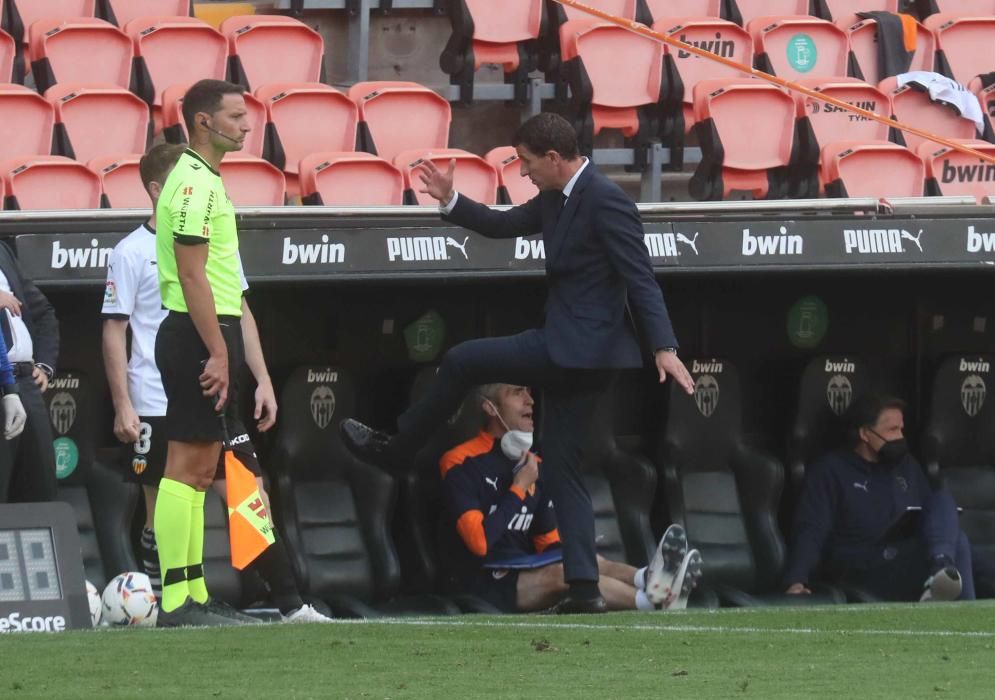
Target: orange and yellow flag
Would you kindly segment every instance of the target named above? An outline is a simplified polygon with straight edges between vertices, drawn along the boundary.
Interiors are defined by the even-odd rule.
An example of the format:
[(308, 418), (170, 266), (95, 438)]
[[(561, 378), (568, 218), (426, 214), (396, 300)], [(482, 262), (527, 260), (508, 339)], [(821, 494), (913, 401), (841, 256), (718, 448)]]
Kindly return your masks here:
[(237, 458), (231, 450), (225, 450), (225, 468), (231, 556), (233, 568), (242, 570), (250, 564), (270, 545), (274, 543), (274, 528), (267, 509), (261, 497), (255, 477)]

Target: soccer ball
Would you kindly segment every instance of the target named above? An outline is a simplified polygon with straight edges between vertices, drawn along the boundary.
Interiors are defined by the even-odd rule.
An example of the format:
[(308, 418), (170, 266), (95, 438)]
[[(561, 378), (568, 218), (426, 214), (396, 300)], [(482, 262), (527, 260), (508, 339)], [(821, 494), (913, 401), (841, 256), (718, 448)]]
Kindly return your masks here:
[(87, 580), (86, 587), (89, 609), (91, 617), (92, 626), (96, 627), (100, 624), (102, 603), (101, 597), (94, 584)]
[(154, 627), (157, 619), (158, 607), (148, 576), (140, 572), (125, 572), (116, 576), (105, 588), (102, 597), (102, 618), (105, 623), (115, 626), (145, 626)]

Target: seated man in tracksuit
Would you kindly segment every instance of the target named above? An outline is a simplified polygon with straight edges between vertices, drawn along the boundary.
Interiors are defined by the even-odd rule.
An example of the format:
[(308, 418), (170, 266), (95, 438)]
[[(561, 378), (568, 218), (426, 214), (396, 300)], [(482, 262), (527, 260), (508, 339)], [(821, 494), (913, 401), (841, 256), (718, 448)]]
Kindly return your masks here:
[[(850, 448), (822, 456), (808, 471), (797, 509), (785, 581), (788, 594), (807, 594), (816, 569), (824, 579), (861, 588), (882, 599), (895, 601), (975, 599), (971, 547), (959, 526), (957, 508), (948, 491), (931, 486), (922, 467), (908, 452), (904, 436), (904, 402), (894, 398), (871, 395), (854, 402), (848, 413)], [(912, 528), (894, 527), (901, 518), (909, 518)], [(910, 518), (908, 508), (921, 508), (921, 512)]]
[[(544, 492), (539, 458), (531, 451), (534, 402), (527, 387), (504, 384), (488, 384), (478, 390), (486, 418), (483, 430), (474, 438), (448, 451), (440, 461), (447, 510), (443, 530), (446, 563), (451, 584), (462, 592), (474, 594), (508, 613), (541, 610), (556, 605), (568, 592), (562, 568), (553, 502)], [(598, 557), (601, 591), (611, 609), (673, 609), (686, 607), (687, 598), (701, 576), (701, 558), (697, 550), (688, 551), (686, 535), (680, 525), (672, 525), (665, 533), (649, 566), (639, 569)]]

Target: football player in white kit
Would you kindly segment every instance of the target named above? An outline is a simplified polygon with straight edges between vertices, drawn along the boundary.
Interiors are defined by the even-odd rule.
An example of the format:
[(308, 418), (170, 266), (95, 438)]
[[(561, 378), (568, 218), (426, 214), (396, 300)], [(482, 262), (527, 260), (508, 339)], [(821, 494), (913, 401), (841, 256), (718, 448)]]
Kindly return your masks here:
[[(162, 592), (153, 523), (158, 484), (165, 468), (167, 442), (164, 431), (167, 401), (155, 359), (155, 341), (158, 330), (167, 313), (162, 304), (156, 264), (155, 205), (163, 183), (185, 149), (184, 145), (164, 144), (153, 147), (140, 161), (140, 174), (153, 203), (152, 217), (116, 245), (110, 259), (102, 308), (104, 361), (115, 412), (114, 434), (121, 442), (134, 444), (128, 475), (143, 488), (147, 515), (141, 538), (141, 558), (158, 597)], [(251, 565), (268, 585), (275, 604), (279, 607), (285, 622), (327, 622), (331, 620), (301, 599), (282, 540), (278, 537)], [(255, 321), (243, 296), (242, 330), (247, 364), (257, 382), (254, 416), (261, 433), (275, 425), (277, 407), (273, 388), (266, 366)], [(262, 483), (262, 472), (249, 436), (239, 420), (229, 426), (232, 449), (239, 460), (254, 474), (268, 510), (270, 501)], [(213, 613), (246, 621), (244, 617), (216, 600), (208, 606)], [(221, 463), (214, 487), (222, 498), (226, 497), (223, 467)], [(127, 329), (131, 328), (131, 357), (127, 356)], [(229, 392), (229, 401), (238, 401), (233, 387)], [(249, 287), (242, 275), (243, 294)]]

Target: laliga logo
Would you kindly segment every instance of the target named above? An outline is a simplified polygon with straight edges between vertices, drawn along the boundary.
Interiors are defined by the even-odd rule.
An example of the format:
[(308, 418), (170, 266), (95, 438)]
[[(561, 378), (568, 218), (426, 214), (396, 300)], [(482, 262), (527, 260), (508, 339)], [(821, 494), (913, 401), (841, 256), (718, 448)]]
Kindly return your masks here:
[(76, 402), (72, 395), (67, 392), (58, 392), (53, 398), (49, 406), (50, 418), (53, 426), (59, 434), (66, 434), (71, 428), (75, 421), (77, 409)]
[(699, 411), (704, 417), (709, 418), (716, 410), (719, 399), (720, 391), (718, 382), (714, 376), (708, 374), (704, 374), (699, 376), (695, 383), (694, 392), (694, 396), (697, 407)]
[(323, 430), (328, 426), (332, 419), (335, 409), (336, 402), (334, 394), (330, 387), (324, 385), (320, 385), (314, 389), (311, 395), (310, 400), (311, 413), (314, 421), (318, 428)]
[(838, 416), (842, 416), (845, 411), (849, 408), (853, 397), (853, 389), (849, 378), (841, 374), (836, 374), (829, 379), (826, 394), (828, 403), (832, 411)]

